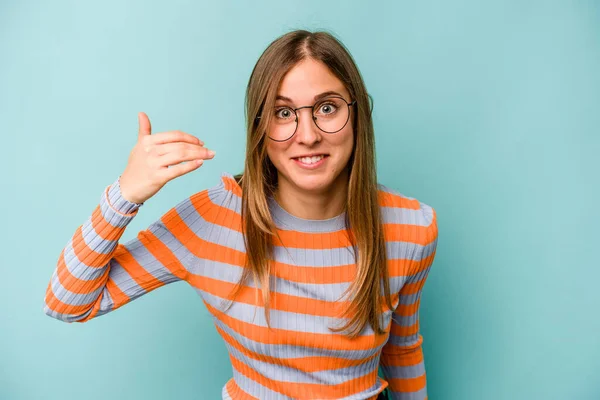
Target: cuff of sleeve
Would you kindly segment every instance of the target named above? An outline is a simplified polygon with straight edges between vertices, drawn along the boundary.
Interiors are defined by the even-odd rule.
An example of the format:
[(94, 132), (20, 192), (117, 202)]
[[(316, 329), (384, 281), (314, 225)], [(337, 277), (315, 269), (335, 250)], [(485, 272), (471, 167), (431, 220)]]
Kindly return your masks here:
[(106, 193), (108, 204), (115, 212), (125, 215), (134, 214), (144, 203), (133, 203), (123, 198), (120, 187), (120, 176), (107, 188)]

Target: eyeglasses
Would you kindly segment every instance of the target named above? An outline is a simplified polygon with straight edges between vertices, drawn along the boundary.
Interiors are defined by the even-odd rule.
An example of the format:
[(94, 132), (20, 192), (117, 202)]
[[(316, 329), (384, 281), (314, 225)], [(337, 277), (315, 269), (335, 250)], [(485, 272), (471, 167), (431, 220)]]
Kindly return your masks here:
[(295, 134), (298, 124), (298, 110), (306, 108), (311, 108), (313, 122), (322, 131), (330, 134), (338, 132), (344, 128), (349, 120), (350, 112), (350, 107), (356, 104), (356, 100), (349, 103), (341, 97), (335, 96), (331, 96), (320, 100), (313, 105), (294, 108), (286, 106), (276, 106), (273, 110), (273, 114), (270, 125), (268, 129), (268, 135), (270, 139), (280, 142), (288, 140)]

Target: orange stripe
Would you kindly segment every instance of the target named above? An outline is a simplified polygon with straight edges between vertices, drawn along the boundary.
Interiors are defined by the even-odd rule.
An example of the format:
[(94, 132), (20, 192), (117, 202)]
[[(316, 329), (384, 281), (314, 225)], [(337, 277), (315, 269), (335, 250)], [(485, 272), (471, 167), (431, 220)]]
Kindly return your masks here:
[(419, 320), (417, 319), (415, 323), (413, 325), (407, 326), (403, 326), (396, 324), (392, 324), (391, 331), (390, 329), (390, 334), (392, 334), (396, 336), (411, 336), (415, 334), (419, 331)]
[[(290, 281), (300, 283), (328, 284), (335, 283), (346, 283), (353, 282), (356, 277), (356, 264), (349, 264), (337, 266), (327, 266), (321, 267), (313, 266), (309, 267), (301, 266), (297, 266), (292, 264), (271, 260), (271, 275)], [(418, 261), (403, 259), (387, 259), (389, 277), (394, 277), (409, 276), (411, 271), (418, 269), (419, 265)]]
[(378, 370), (376, 369), (363, 376), (335, 385), (329, 385), (306, 383), (299, 383), (283, 381), (279, 381), (267, 378), (230, 354), (230, 358), (233, 367), (240, 373), (266, 387), (274, 391), (293, 398), (315, 398), (316, 395), (319, 399), (327, 398), (336, 399), (348, 396), (367, 389), (373, 386), (376, 382)]
[(386, 223), (384, 226), (384, 237), (387, 244), (391, 241), (400, 241), (418, 244), (421, 245), (425, 245), (431, 242), (433, 240), (429, 236), (429, 227), (417, 225)]
[(61, 251), (57, 265), (57, 277), (59, 282), (70, 291), (79, 294), (87, 294), (95, 290), (106, 282), (108, 273), (109, 273), (108, 269), (95, 280), (82, 280), (71, 274), (70, 270), (68, 268), (64, 257), (65, 249)]
[(392, 345), (391, 342), (387, 343), (382, 349), (380, 361), (382, 365), (389, 366), (413, 366), (422, 363), (424, 359), (422, 348), (423, 337), (420, 334), (416, 343), (408, 346), (400, 346)]
[[(313, 315), (338, 318), (342, 317), (345, 310), (351, 303), (348, 301), (326, 301), (291, 295), (272, 291), (270, 295), (270, 308), (283, 311)], [(189, 274), (188, 281), (194, 287), (201, 290), (223, 299), (231, 299), (231, 295), (235, 287), (235, 284), (203, 276), (193, 274)], [(248, 286), (244, 286), (234, 301), (261, 307), (264, 307), (262, 294), (256, 295), (256, 290)]]
[[(287, 294), (275, 291), (271, 291), (270, 296), (270, 308), (275, 310), (319, 316), (337, 318), (343, 318), (347, 308), (351, 306), (351, 301), (345, 300), (327, 301)], [(208, 277), (191, 273), (186, 277), (189, 284), (198, 289), (227, 300), (231, 300), (232, 296), (236, 284)], [(264, 308), (263, 295), (254, 288), (244, 285), (234, 301)], [(383, 302), (384, 296), (381, 296), (383, 304), (381, 309), (384, 311), (388, 310), (387, 305)], [(391, 294), (392, 303), (397, 300), (398, 294)]]
[(356, 276), (356, 264), (350, 264), (335, 266), (313, 267), (298, 266), (271, 260), (271, 275), (293, 282), (300, 283), (325, 284), (346, 283), (353, 282)]
[[(312, 249), (332, 249), (343, 248), (351, 245), (345, 230), (341, 230), (333, 232), (316, 233), (281, 230), (277, 229), (280, 238), (274, 237), (272, 239), (273, 244), (277, 246), (284, 246), (289, 248)], [(395, 241), (400, 241), (424, 245), (428, 243), (432, 240), (430, 237), (428, 227), (422, 226), (405, 224), (383, 223), (384, 237), (386, 242)]]
[(199, 258), (223, 263), (236, 265), (242, 267), (245, 263), (246, 254), (245, 253), (226, 246), (220, 245), (204, 240), (191, 231), (176, 213), (172, 213), (162, 219), (164, 223), (178, 240), (193, 254)]
[[(329, 284), (334, 283), (352, 282), (356, 276), (356, 264), (349, 264), (337, 266), (312, 267), (298, 266), (273, 260), (270, 260), (271, 264), (271, 275), (293, 282), (302, 283)], [(237, 266), (241, 268), (245, 268), (246, 253), (228, 247), (205, 241), (197, 236), (187, 238), (186, 247), (197, 257), (209, 260)], [(418, 261), (403, 259), (388, 259), (388, 272), (391, 277), (409, 276), (409, 271), (415, 271), (419, 266)]]
[(382, 353), (380, 359), (381, 365), (387, 366), (402, 367), (406, 367), (415, 366), (423, 362), (423, 353), (421, 349), (416, 350), (418, 351), (413, 351), (409, 352), (394, 354)]
[(396, 309), (395, 312), (396, 315), (405, 316), (411, 316), (415, 314), (419, 309), (419, 301), (416, 302), (412, 304), (399, 304)]
[(74, 253), (79, 261), (91, 268), (100, 268), (107, 264), (111, 257), (111, 254), (99, 253), (88, 246), (83, 237), (82, 228), (80, 225), (77, 229), (72, 239), (72, 245)]
[(414, 273), (420, 272), (425, 270), (430, 266), (431, 266), (434, 260), (437, 250), (437, 248), (433, 250), (433, 251), (429, 256), (422, 259), (420, 261), (418, 265), (418, 270)]
[(405, 282), (400, 292), (401, 296), (406, 296), (415, 294), (419, 292), (422, 288), (425, 281), (425, 277), (419, 281), (415, 282)]
[(232, 377), (226, 384), (226, 390), (229, 395), (232, 399), (241, 400), (261, 400), (254, 397), (249, 394), (240, 388)]
[(75, 315), (84, 313), (91, 308), (89, 307), (94, 303), (90, 303), (81, 305), (71, 305), (64, 303), (57, 298), (52, 292), (51, 283), (47, 286), (46, 295), (46, 305), (54, 311), (59, 312), (63, 314)]
[(240, 186), (237, 182), (236, 180), (226, 176), (223, 176), (222, 179), (225, 189), (234, 193), (236, 196), (241, 197), (242, 195), (242, 190)]
[(190, 200), (197, 212), (204, 220), (210, 223), (231, 229), (242, 233), (241, 219), (241, 215), (234, 211), (228, 208), (212, 202), (209, 195), (209, 190), (207, 189), (197, 193), (190, 197)]
[(410, 200), (395, 193), (390, 193), (382, 190), (378, 190), (378, 204), (381, 206), (388, 207), (403, 208), (413, 210), (420, 210), (420, 205), (417, 199)]
[[(156, 236), (148, 230), (139, 232), (137, 238), (152, 255), (167, 269), (175, 276), (181, 279), (185, 278), (187, 271), (172, 251)], [(133, 257), (124, 245), (119, 244), (114, 253), (114, 258), (127, 270), (128, 270), (140, 285), (146, 289), (152, 290), (165, 284), (153, 278), (144, 279), (148, 273)]]
[[(205, 301), (204, 303), (208, 310), (220, 321), (236, 332), (238, 334), (251, 340), (266, 344), (285, 345), (308, 347), (316, 349), (341, 350), (368, 350), (381, 345), (387, 340), (388, 335), (382, 335), (376, 336), (372, 334), (360, 336), (355, 339), (350, 339), (342, 334), (334, 333), (323, 333), (301, 332), (270, 327), (272, 328), (259, 326), (239, 320), (228, 315), (213, 307)], [(258, 313), (263, 311), (257, 308)], [(388, 324), (386, 330), (390, 329)]]
[(236, 339), (220, 328), (216, 325), (216, 329), (229, 344), (248, 357), (264, 362), (296, 369), (305, 372), (317, 372), (321, 371), (334, 370), (362, 365), (378, 355), (377, 354), (361, 359), (349, 359), (341, 357), (331, 357), (321, 356), (290, 358), (283, 358), (268, 356), (251, 351), (239, 344)]
[(426, 375), (424, 374), (420, 376), (415, 378), (393, 378), (389, 379), (390, 388), (391, 388), (393, 392), (399, 393), (415, 392), (421, 390), (426, 387)]
[(107, 221), (102, 214), (100, 204), (94, 210), (91, 216), (91, 225), (97, 235), (101, 237), (104, 240), (110, 240), (112, 241), (117, 240), (121, 237), (125, 230), (125, 227), (118, 227), (114, 226)]
[(352, 245), (345, 230), (341, 230), (333, 232), (317, 232), (313, 233), (309, 232), (303, 232), (277, 229), (280, 238), (274, 237), (272, 239), (273, 244), (277, 246), (284, 246), (289, 248), (312, 249), (331, 249), (344, 248)]

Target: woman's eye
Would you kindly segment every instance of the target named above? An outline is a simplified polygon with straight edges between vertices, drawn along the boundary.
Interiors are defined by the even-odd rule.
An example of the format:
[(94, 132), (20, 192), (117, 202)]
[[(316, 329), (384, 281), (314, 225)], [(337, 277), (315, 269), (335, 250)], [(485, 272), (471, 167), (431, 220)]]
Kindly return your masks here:
[(320, 105), (319, 110), (320, 113), (325, 114), (325, 115), (334, 113), (337, 110), (337, 106), (333, 103), (327, 103)]
[(278, 118), (284, 119), (288, 119), (292, 117), (293, 115), (293, 113), (291, 109), (287, 108), (280, 108), (275, 110), (275, 116)]

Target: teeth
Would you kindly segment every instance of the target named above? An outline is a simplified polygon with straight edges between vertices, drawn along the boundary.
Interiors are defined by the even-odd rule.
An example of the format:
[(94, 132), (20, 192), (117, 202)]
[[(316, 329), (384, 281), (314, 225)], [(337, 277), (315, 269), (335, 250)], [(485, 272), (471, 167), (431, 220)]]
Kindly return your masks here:
[(308, 164), (312, 164), (317, 162), (323, 158), (325, 157), (322, 154), (321, 156), (307, 157), (302, 157), (297, 159), (303, 163)]

